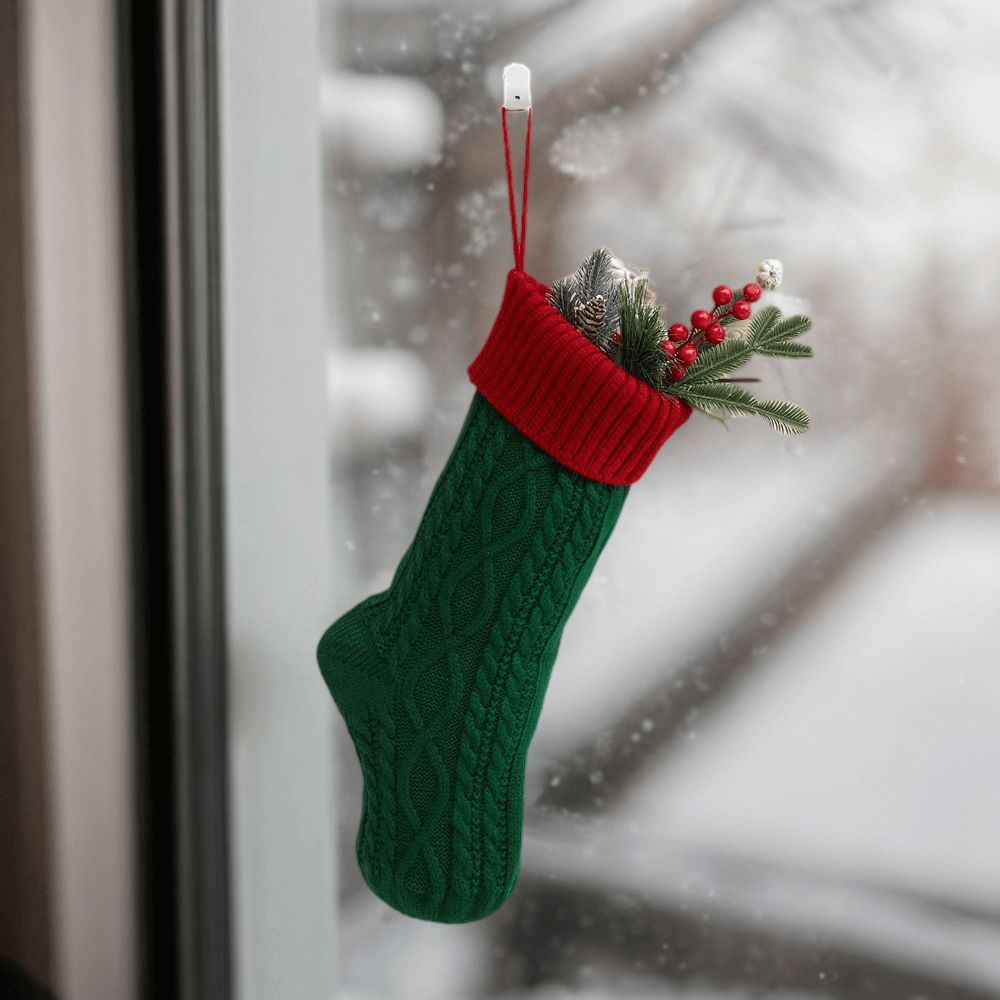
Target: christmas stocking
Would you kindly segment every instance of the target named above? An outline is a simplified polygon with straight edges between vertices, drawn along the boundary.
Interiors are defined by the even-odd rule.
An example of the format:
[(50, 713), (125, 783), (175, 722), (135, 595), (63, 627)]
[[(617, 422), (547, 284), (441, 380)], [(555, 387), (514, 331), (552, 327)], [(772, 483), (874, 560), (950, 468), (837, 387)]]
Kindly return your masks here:
[(322, 672), (353, 738), (364, 775), (363, 811), (356, 846), (361, 871), (372, 890), (401, 913), (446, 923), (476, 920), (496, 910), (512, 891), (519, 869), (525, 760), (564, 626), (616, 522), (630, 484), (641, 476), (662, 444), (691, 414), (688, 405), (627, 374), (555, 310), (542, 286), (519, 268), (509, 274), (502, 306), (486, 343), (468, 372), (478, 390), (452, 454), (435, 487), (414, 540), (387, 591), (368, 598), (333, 624), (317, 650)]

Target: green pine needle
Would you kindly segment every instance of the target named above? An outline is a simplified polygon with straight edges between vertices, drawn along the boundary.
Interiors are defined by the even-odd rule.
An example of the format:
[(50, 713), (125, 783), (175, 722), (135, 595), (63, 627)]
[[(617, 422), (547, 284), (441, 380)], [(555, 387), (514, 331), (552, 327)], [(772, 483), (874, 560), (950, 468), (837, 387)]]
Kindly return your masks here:
[(766, 400), (758, 402), (757, 412), (769, 422), (774, 430), (782, 434), (796, 436), (804, 434), (809, 428), (810, 422), (808, 414), (801, 406), (787, 401), (779, 400)]
[(618, 362), (625, 371), (662, 391), (667, 369), (667, 358), (660, 344), (665, 336), (664, 324), (658, 308), (646, 298), (644, 284), (637, 281), (631, 288), (626, 287), (622, 290), (619, 305), (619, 314), (621, 341), (616, 353)]
[(788, 435), (802, 435), (809, 429), (809, 416), (801, 406), (787, 401), (777, 400), (760, 401), (748, 391), (728, 382), (694, 386), (679, 385), (671, 388), (671, 393), (699, 410), (711, 409), (727, 415), (740, 416), (760, 415), (765, 418), (776, 432)]
[(750, 416), (758, 413), (758, 401), (753, 394), (737, 385), (729, 383), (716, 383), (689, 385), (681, 383), (671, 386), (669, 392), (693, 406), (696, 405), (728, 415), (737, 416)]
[(577, 297), (570, 281), (565, 278), (552, 285), (548, 297), (550, 301), (563, 317), (572, 323), (575, 323), (575, 307), (577, 303)]
[(781, 314), (779, 309), (771, 304), (759, 310), (751, 319), (747, 325), (744, 338), (746, 342), (752, 349), (756, 349), (756, 345), (762, 338), (766, 338), (775, 324), (781, 319)]
[(757, 344), (753, 352), (762, 356), (792, 358), (810, 358), (814, 356), (812, 348), (808, 345), (796, 343), (791, 341), (779, 341), (762, 346)]
[(697, 360), (687, 369), (684, 379), (685, 384), (695, 384), (711, 382), (732, 374), (752, 359), (753, 352), (741, 339), (730, 339), (716, 345), (703, 348)]
[(807, 332), (812, 328), (812, 322), (809, 317), (802, 315), (797, 315), (782, 319), (773, 328), (772, 333), (781, 339), (788, 339), (798, 337)]
[(804, 316), (796, 316), (782, 321), (773, 323), (758, 331), (751, 345), (755, 351), (762, 352), (773, 345), (783, 342), (793, 337), (799, 336), (811, 327), (811, 322)]
[(598, 295), (607, 296), (613, 280), (611, 273), (611, 256), (606, 249), (601, 248), (590, 255), (576, 272), (575, 279), (576, 290), (582, 301), (586, 302)]

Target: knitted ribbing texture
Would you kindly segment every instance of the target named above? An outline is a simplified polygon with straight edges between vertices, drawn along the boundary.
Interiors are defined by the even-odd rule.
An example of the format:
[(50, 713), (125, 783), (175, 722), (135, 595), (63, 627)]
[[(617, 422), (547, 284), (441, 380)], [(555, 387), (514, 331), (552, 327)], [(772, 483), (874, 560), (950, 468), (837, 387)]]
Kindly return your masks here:
[(597, 481), (614, 485), (629, 485), (639, 480), (666, 439), (691, 416), (691, 408), (676, 398), (665, 396), (649, 385), (627, 374), (558, 313), (547, 299), (547, 288), (525, 273), (515, 270), (509, 273), (503, 302), (487, 342), (469, 369), (470, 378), (486, 399), (508, 420), (547, 453), (568, 468)]

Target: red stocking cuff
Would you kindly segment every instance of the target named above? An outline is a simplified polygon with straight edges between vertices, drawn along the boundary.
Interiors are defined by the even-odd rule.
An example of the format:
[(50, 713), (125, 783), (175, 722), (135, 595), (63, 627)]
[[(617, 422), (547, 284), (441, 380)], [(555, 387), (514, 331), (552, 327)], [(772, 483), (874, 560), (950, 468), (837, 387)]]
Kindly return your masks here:
[(626, 373), (559, 314), (546, 297), (548, 289), (526, 273), (513, 270), (509, 273), (502, 306), (484, 347), (469, 368), (470, 379), (487, 401), (512, 425), (563, 466), (596, 481), (611, 485), (631, 485), (641, 477), (664, 442), (691, 415), (690, 407)]

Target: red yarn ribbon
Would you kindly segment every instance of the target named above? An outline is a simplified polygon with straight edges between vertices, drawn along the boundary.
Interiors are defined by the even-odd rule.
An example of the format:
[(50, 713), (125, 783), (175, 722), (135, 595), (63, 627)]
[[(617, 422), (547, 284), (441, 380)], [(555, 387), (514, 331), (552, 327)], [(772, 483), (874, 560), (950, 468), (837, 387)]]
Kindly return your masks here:
[(507, 120), (507, 108), (502, 108), (503, 134), (508, 190), (515, 268), (518, 271), (524, 272), (524, 263), (529, 174), (530, 170), (531, 118), (531, 108), (527, 109), (527, 123), (526, 128), (520, 239), (517, 230), (517, 218)]

